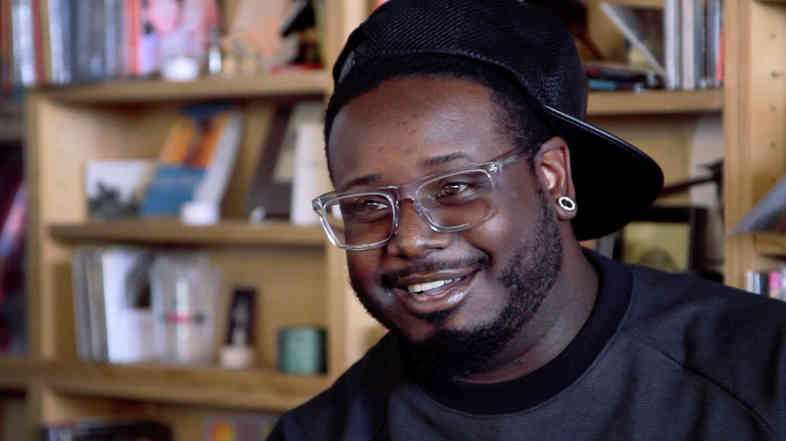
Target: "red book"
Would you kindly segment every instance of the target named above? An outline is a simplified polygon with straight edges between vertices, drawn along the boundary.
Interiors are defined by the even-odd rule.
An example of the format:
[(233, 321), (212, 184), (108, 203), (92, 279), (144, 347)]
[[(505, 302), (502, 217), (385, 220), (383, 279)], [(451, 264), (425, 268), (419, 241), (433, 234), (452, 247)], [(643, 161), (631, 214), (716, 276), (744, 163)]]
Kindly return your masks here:
[(41, 0), (32, 0), (32, 15), (34, 49), (35, 71), (35, 85), (39, 85), (43, 84), (47, 81), (44, 56), (44, 42), (42, 24), (42, 20), (46, 20), (42, 15)]
[(140, 73), (139, 64), (138, 48), (139, 42), (140, 34), (140, 0), (127, 0), (126, 5), (125, 23), (126, 41), (128, 45), (126, 54), (127, 56), (127, 75), (136, 76)]

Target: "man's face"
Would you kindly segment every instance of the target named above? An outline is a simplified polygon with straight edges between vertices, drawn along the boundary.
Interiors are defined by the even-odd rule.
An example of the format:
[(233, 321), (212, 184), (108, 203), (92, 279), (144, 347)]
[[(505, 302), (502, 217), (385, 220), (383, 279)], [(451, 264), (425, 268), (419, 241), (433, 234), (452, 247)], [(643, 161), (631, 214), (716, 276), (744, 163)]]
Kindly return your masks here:
[[(430, 357), (429, 364), (463, 363), (456, 375), (466, 374), (485, 369), (490, 357), (525, 328), (559, 273), (561, 254), (558, 226), (538, 180), (524, 159), (504, 168), (495, 191), (497, 211), (494, 216), (469, 230), (453, 233), (433, 232), (416, 212), (410, 200), (401, 201), (398, 231), (386, 246), (368, 251), (349, 251), (347, 257), (351, 282), (361, 301), (371, 314), (391, 330), (403, 336), (422, 357)], [(404, 184), (421, 177), (490, 160), (514, 149), (510, 139), (499, 130), (490, 89), (469, 80), (423, 77), (388, 80), (372, 91), (351, 101), (336, 116), (329, 141), (330, 162), (336, 191), (366, 190), (382, 186)]]

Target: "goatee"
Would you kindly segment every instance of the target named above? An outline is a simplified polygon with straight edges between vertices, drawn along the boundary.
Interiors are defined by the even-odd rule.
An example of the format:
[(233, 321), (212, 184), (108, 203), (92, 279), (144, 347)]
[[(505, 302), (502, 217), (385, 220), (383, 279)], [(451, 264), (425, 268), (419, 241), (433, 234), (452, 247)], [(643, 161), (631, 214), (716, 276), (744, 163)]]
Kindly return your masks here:
[[(562, 248), (558, 226), (541, 190), (541, 207), (536, 227), (523, 242), (505, 265), (499, 279), (506, 289), (509, 299), (503, 310), (493, 320), (472, 329), (440, 330), (423, 341), (412, 342), (398, 329), (390, 328), (399, 338), (403, 345), (403, 352), (412, 371), (421, 382), (431, 382), (460, 378), (487, 371), (493, 362), (494, 358), (533, 316), (554, 284), (561, 268)], [(422, 318), (437, 323), (446, 320), (448, 314), (441, 314)]]

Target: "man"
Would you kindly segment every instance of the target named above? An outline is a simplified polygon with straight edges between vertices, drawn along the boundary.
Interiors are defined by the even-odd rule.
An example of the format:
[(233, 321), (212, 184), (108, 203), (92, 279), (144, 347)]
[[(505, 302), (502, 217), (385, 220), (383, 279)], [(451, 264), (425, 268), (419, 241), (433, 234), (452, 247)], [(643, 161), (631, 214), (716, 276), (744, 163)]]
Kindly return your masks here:
[(364, 307), (391, 332), (322, 395), (281, 417), (271, 440), (786, 440), (786, 305), (704, 281), (613, 262), (580, 247), (577, 242), (616, 231), (657, 197), (663, 181), (659, 166), (633, 146), (583, 121), (586, 100), (586, 81), (568, 30), (545, 10), (528, 1), (392, 0), (380, 8), (350, 36), (334, 68), (335, 89), (326, 114), (327, 161), (336, 191), (313, 200), (331, 242), (346, 249), (351, 283)]

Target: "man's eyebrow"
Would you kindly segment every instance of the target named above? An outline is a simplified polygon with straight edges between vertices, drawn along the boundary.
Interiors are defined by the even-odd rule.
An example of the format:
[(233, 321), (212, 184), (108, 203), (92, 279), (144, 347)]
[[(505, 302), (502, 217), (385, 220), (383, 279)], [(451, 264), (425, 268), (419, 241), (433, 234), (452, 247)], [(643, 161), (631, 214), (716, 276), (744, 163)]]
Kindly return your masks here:
[(424, 160), (421, 163), (422, 167), (431, 168), (459, 159), (471, 159), (468, 155), (462, 152), (456, 152), (445, 155), (432, 157)]
[(357, 186), (361, 186), (371, 184), (377, 182), (381, 180), (382, 176), (381, 174), (370, 174), (355, 178), (349, 181), (340, 187), (343, 189), (348, 189)]

